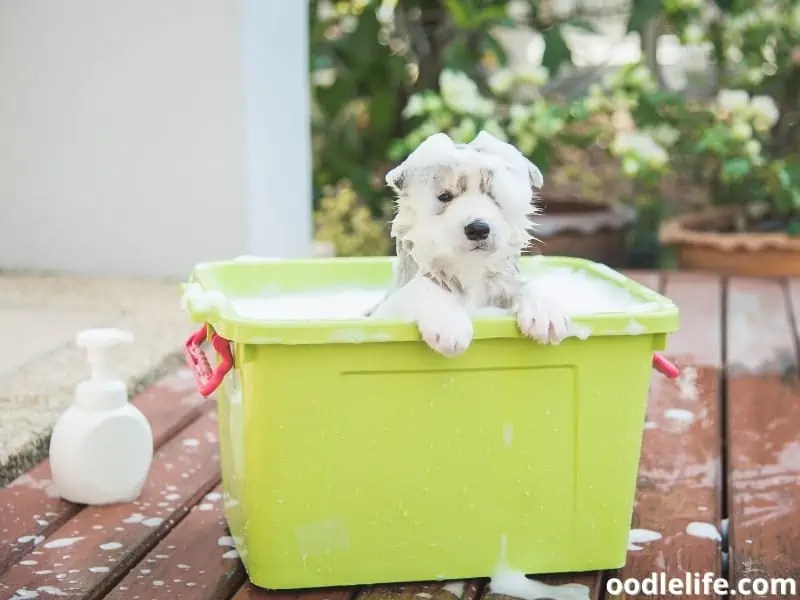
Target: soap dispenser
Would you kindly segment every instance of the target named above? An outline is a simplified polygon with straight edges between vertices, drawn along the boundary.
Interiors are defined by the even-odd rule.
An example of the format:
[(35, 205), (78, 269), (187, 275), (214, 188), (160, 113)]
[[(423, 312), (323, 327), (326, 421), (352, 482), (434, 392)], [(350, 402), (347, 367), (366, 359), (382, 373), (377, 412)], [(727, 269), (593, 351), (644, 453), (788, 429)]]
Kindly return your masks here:
[(61, 415), (53, 429), (49, 452), (53, 483), (63, 499), (75, 503), (93, 505), (103, 505), (135, 501), (139, 497), (150, 470), (153, 454), (153, 437), (151, 428), (146, 418), (137, 407), (129, 403), (126, 384), (110, 371), (107, 359), (108, 351), (121, 344), (134, 341), (131, 332), (108, 328), (83, 330), (77, 335), (76, 344), (87, 351), (92, 376), (76, 386), (74, 403)]

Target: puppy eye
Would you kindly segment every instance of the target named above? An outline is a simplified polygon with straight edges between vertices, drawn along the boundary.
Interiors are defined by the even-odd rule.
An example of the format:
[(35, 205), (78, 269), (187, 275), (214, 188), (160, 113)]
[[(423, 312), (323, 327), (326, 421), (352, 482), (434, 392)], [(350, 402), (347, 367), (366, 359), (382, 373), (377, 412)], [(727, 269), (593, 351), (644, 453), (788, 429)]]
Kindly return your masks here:
[(453, 199), (453, 195), (451, 192), (447, 191), (443, 192), (437, 196), (437, 199), (441, 202), (445, 203), (449, 202)]

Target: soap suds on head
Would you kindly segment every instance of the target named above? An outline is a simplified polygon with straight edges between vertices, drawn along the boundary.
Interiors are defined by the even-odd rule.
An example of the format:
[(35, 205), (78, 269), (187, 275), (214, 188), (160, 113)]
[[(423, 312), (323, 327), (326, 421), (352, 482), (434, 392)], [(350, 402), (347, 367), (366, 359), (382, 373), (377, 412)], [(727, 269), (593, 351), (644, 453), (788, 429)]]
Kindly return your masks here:
[(709, 539), (721, 542), (722, 538), (716, 527), (712, 523), (698, 522), (692, 522), (687, 525), (686, 530), (687, 534), (695, 537)]

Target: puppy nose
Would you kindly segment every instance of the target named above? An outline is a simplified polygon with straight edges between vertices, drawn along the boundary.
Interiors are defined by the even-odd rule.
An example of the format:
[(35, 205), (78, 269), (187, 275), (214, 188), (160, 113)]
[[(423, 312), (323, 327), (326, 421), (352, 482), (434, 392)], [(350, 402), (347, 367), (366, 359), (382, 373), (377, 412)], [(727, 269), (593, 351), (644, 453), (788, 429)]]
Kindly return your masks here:
[(470, 240), (475, 241), (484, 240), (490, 235), (490, 226), (485, 221), (479, 220), (475, 220), (466, 225), (464, 229), (466, 237)]

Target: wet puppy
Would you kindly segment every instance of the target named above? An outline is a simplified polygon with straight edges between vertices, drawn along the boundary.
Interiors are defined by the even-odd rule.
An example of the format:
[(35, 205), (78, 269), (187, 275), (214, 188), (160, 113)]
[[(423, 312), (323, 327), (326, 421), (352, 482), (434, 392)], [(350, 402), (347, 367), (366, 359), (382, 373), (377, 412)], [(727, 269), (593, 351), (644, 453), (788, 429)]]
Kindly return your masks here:
[(423, 339), (431, 348), (446, 356), (457, 356), (468, 348), (473, 337), (472, 311), (489, 307), (513, 310), (522, 333), (542, 343), (559, 343), (567, 334), (571, 324), (555, 302), (522, 277), (518, 268), (518, 259), (530, 240), (531, 216), (534, 211), (535, 191), (543, 185), (542, 173), (514, 147), (482, 131), (470, 144), (455, 144), (447, 135), (440, 133), (429, 137), (398, 166), (387, 174), (386, 183), (397, 193), (397, 212), (392, 224), (392, 236), (396, 239), (397, 261), (393, 288), (380, 304), (370, 312), (370, 316), (405, 320), (416, 323)]

